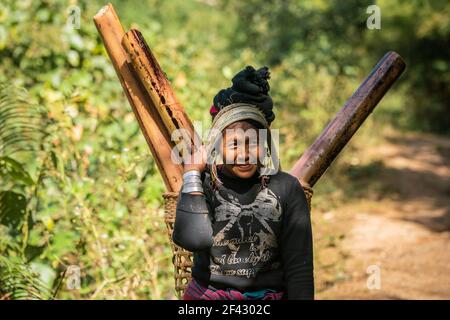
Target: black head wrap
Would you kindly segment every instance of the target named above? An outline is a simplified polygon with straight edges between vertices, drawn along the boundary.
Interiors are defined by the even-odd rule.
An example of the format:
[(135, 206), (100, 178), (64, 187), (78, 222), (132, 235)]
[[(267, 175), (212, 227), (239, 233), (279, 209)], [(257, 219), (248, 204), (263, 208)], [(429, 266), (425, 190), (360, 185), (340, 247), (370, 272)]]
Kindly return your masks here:
[(269, 95), (270, 86), (268, 82), (270, 78), (270, 73), (268, 67), (263, 67), (257, 70), (251, 66), (247, 66), (247, 67), (235, 75), (232, 80), (232, 86), (229, 88), (220, 90), (214, 98), (213, 103), (214, 108), (211, 108), (211, 115), (214, 117), (217, 112), (229, 105), (235, 103), (248, 103), (257, 106), (264, 114), (266, 119), (269, 124), (275, 119), (275, 115), (273, 112), (273, 103), (272, 99)]

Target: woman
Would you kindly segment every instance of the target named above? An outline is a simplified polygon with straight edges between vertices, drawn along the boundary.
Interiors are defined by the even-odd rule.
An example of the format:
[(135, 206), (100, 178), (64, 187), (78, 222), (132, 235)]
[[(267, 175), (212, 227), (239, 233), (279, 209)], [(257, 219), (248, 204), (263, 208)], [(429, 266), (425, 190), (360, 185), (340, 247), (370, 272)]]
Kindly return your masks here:
[(270, 74), (267, 67), (257, 70), (249, 66), (234, 77), (232, 87), (220, 91), (216, 96), (210, 112), (213, 117), (213, 125), (208, 141), (208, 151), (203, 148), (192, 155), (192, 159), (202, 159), (196, 163), (187, 160), (184, 165), (183, 185), (177, 206), (173, 240), (176, 244), (192, 252), (194, 256), (193, 277), (184, 294), (183, 299), (314, 299), (313, 262), (313, 247), (310, 215), (305, 194), (298, 179), (278, 169), (278, 160), (268, 125), (275, 119), (272, 100), (268, 94)]

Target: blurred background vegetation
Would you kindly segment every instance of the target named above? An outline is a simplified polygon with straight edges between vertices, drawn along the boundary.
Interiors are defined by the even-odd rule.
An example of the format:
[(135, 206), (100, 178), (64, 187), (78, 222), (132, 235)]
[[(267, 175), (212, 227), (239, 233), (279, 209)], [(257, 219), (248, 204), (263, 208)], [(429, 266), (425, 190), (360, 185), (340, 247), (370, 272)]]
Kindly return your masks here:
[[(0, 298), (37, 297), (112, 299), (157, 299), (174, 298), (170, 249), (161, 211), (163, 184), (91, 18), (106, 2), (60, 0), (32, 1), (3, 0), (0, 6)], [(375, 2), (381, 9), (381, 30), (368, 30), (366, 8), (375, 1), (196, 0), (138, 0), (132, 1), (112, 1), (126, 29), (136, 27), (143, 33), (191, 118), (209, 124), (209, 107), (216, 92), (229, 85), (232, 75), (247, 65), (269, 66), (272, 72), (271, 89), (278, 113), (273, 128), (280, 128), (282, 165), (287, 170), (319, 133), (383, 55), (390, 50), (395, 50), (406, 59), (407, 71), (380, 104), (358, 133), (361, 143), (370, 143), (382, 127), (450, 135), (449, 103), (450, 85), (450, 4), (444, 1), (400, 0)], [(353, 173), (344, 167), (353, 147), (351, 143), (331, 171), (316, 187), (315, 209), (343, 201), (342, 184), (348, 184)], [(70, 264), (81, 267), (81, 289), (69, 290), (62, 282), (65, 270)], [(71, 4), (80, 7), (81, 18), (79, 30), (66, 25)], [(23, 275), (22, 280), (10, 277), (13, 273)], [(30, 285), (36, 290), (19, 291)], [(370, 169), (358, 174), (371, 175)], [(358, 196), (358, 185), (353, 190)]]

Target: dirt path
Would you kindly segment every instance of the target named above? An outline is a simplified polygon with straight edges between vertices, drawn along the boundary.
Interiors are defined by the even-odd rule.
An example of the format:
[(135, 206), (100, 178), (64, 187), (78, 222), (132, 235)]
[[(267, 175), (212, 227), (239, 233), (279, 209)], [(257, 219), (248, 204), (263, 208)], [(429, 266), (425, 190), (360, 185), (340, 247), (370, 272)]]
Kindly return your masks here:
[[(450, 140), (430, 135), (414, 134), (402, 134), (389, 132), (386, 137), (386, 142), (378, 147), (365, 150), (364, 155), (366, 163), (378, 163), (377, 180), (382, 182), (381, 188), (389, 191), (389, 196), (374, 197), (353, 200), (333, 211), (322, 214), (322, 222), (326, 221), (334, 231), (342, 233), (342, 240), (328, 249), (330, 253), (320, 254), (320, 266), (315, 278), (319, 281), (317, 299), (450, 299)], [(334, 269), (334, 274), (339, 273), (330, 282), (319, 277), (328, 273), (322, 271), (328, 259), (331, 264), (342, 260), (340, 270)], [(376, 283), (376, 273), (381, 276)]]

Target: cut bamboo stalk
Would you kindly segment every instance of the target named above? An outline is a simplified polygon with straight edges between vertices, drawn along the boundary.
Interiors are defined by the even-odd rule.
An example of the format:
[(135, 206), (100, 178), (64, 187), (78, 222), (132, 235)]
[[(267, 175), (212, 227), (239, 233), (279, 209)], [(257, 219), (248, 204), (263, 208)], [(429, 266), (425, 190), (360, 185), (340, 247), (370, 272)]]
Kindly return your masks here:
[(305, 182), (312, 187), (316, 183), (357, 130), (397, 79), (400, 77), (405, 68), (405, 63), (401, 56), (394, 52), (388, 52), (378, 63), (369, 75), (345, 104), (343, 107), (329, 123), (318, 138), (314, 142), (304, 153), (291, 170), (290, 173), (298, 178), (301, 182)]
[[(176, 144), (180, 147), (180, 153), (185, 150), (179, 142), (184, 141), (189, 153), (197, 138), (192, 124), (178, 100), (170, 85), (169, 81), (146, 42), (142, 34), (138, 30), (132, 29), (126, 33), (122, 40), (122, 45), (130, 58), (134, 70), (147, 91), (167, 130), (171, 134), (177, 130), (182, 135), (174, 136)], [(198, 138), (197, 142), (201, 141)]]
[(159, 115), (150, 98), (138, 79), (136, 78), (129, 61), (127, 61), (127, 55), (121, 44), (122, 39), (125, 33), (113, 6), (109, 4), (104, 7), (95, 15), (93, 19), (120, 81), (145, 138), (149, 146), (168, 191), (179, 192), (182, 182), (182, 166), (172, 161), (171, 156), (172, 149), (175, 145), (171, 140)]

